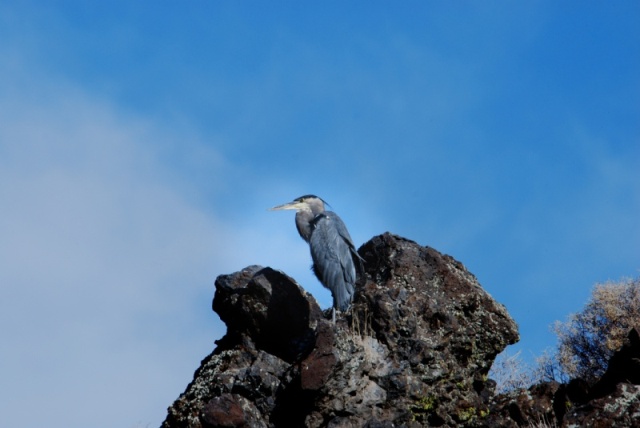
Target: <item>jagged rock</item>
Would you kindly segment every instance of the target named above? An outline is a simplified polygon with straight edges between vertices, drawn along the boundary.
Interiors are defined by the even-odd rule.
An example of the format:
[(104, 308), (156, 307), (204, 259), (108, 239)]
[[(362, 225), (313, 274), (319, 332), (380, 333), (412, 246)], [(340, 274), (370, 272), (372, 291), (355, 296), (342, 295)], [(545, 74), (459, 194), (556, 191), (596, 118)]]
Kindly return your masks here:
[(255, 342), (256, 347), (285, 360), (290, 363), (310, 346), (314, 337), (315, 323), (322, 317), (322, 313), (316, 301), (291, 278), (279, 271), (258, 266), (251, 266), (232, 275), (220, 275), (216, 281), (216, 291), (212, 305), (213, 309), (227, 326), (227, 334), (218, 344), (218, 348), (232, 347), (239, 342), (247, 340)]
[(324, 318), (315, 300), (289, 277), (275, 270), (253, 266), (231, 275), (220, 276), (217, 280), (213, 308), (227, 325), (228, 331), (195, 373), (193, 381), (169, 409), (163, 428), (240, 426), (291, 427), (399, 427), (480, 425), (491, 414), (488, 405), (495, 385), (485, 377), (496, 355), (518, 339), (517, 327), (503, 306), (495, 302), (461, 263), (428, 247), (422, 247), (411, 241), (387, 233), (375, 237), (360, 248), (359, 253), (365, 260), (365, 274), (358, 286), (352, 310), (339, 316), (335, 325)]
[(495, 427), (502, 427), (537, 426), (542, 423), (547, 424), (541, 426), (555, 426), (556, 418), (555, 403), (565, 402), (558, 398), (562, 393), (562, 386), (557, 382), (546, 382), (533, 386), (527, 390), (517, 390), (495, 397), (491, 403), (489, 416), (478, 426)]
[[(281, 383), (286, 380), (288, 371), (297, 355), (306, 353), (315, 342), (315, 328), (322, 313), (315, 300), (289, 277), (275, 270), (258, 266), (251, 266), (231, 275), (220, 275), (216, 281), (216, 291), (213, 306), (228, 327), (227, 334), (217, 342), (217, 348), (203, 361), (186, 390), (170, 408), (162, 427), (188, 427), (199, 428), (235, 426), (268, 426), (269, 415), (275, 408)], [(226, 407), (233, 416), (225, 417), (223, 411)]]
[(640, 427), (640, 385), (635, 385), (627, 383), (619, 383), (611, 394), (597, 399), (593, 399), (584, 405), (569, 409), (563, 421), (562, 426), (569, 427), (579, 426), (599, 428), (612, 427)]
[(626, 342), (621, 349), (612, 356), (608, 364), (607, 369), (603, 375), (590, 391), (590, 398), (600, 398), (606, 395), (613, 393), (619, 383), (625, 382), (640, 385), (640, 335), (636, 329), (632, 329), (629, 334)]
[(240, 395), (225, 393), (208, 401), (203, 408), (202, 417), (202, 425), (206, 427), (242, 427), (246, 426), (257, 427), (267, 427), (256, 407), (248, 400)]
[(335, 325), (326, 319), (315, 300), (288, 276), (272, 269), (252, 266), (231, 275), (218, 276), (213, 308), (227, 325), (227, 332), (196, 372), (193, 381), (169, 409), (163, 428), (264, 427), (368, 427), (373, 428), (434, 426), (503, 427), (539, 426), (640, 427), (640, 335), (633, 329), (624, 347), (614, 354), (603, 377), (593, 385), (577, 378), (566, 384), (549, 382), (495, 396), (495, 382), (485, 377), (495, 357), (505, 346), (518, 340), (517, 328), (503, 306), (493, 301), (461, 263), (430, 248), (420, 246), (411, 241), (386, 233), (370, 240), (358, 250), (366, 263), (366, 272), (358, 285), (352, 310), (338, 318)]
[(636, 329), (629, 332), (628, 340), (622, 348), (613, 354), (604, 375), (592, 386), (582, 379), (573, 379), (567, 384), (560, 384), (556, 382), (545, 382), (531, 387), (527, 390), (518, 390), (496, 396), (490, 405), (491, 413), (481, 426), (494, 427), (538, 426), (541, 422), (549, 426), (568, 427), (640, 427), (640, 338)]
[(640, 338), (637, 330), (632, 328), (625, 343), (622, 348), (613, 354), (608, 363), (607, 369), (601, 378), (588, 390), (588, 402), (570, 403), (565, 416), (562, 421), (564, 426), (610, 427), (614, 426), (627, 427), (640, 427)]

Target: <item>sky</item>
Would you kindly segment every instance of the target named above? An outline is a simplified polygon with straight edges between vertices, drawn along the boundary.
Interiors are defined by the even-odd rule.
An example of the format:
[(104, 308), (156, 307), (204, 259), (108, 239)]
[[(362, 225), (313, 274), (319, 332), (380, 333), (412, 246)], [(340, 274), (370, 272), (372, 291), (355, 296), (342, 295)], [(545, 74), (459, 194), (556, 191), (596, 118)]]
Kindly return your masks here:
[(256, 264), (283, 270), (314, 295), (322, 307), (330, 307), (332, 297), (311, 274), (308, 248), (296, 233), (292, 212), (271, 212), (266, 209), (310, 192), (322, 196), (345, 221), (357, 246), (387, 230), (452, 256), (463, 263), (496, 300), (504, 304), (519, 326), (522, 341), (509, 348), (531, 359), (556, 343), (550, 325), (583, 308), (595, 283), (640, 275), (640, 5), (635, 1), (336, 2), (187, 1), (103, 2), (12, 0), (0, 2), (0, 410), (1, 427), (155, 427), (226, 329), (211, 309), (215, 277)]

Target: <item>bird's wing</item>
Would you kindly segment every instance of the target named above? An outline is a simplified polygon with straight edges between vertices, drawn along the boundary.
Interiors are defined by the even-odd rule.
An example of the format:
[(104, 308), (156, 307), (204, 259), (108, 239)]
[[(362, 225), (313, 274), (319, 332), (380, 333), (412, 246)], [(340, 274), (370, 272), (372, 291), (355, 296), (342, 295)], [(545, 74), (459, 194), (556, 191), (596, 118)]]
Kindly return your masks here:
[[(364, 272), (364, 260), (357, 251), (357, 250), (344, 223), (337, 214), (331, 212), (335, 221), (335, 225), (338, 232), (349, 248), (352, 259), (358, 273), (361, 274)], [(355, 278), (353, 282), (355, 283)]]
[[(352, 271), (352, 265), (355, 269), (354, 261), (359, 265), (361, 258), (357, 251), (348, 231), (345, 224), (337, 214), (331, 212), (330, 216), (338, 233), (344, 244), (342, 247), (346, 246), (348, 249), (348, 253), (341, 254), (344, 268), (350, 272)], [(346, 279), (351, 283), (355, 284), (356, 280), (355, 273), (353, 277)]]
[[(356, 278), (356, 273), (351, 252), (352, 244), (344, 225), (338, 216), (331, 212), (327, 212), (317, 215), (313, 220), (314, 226), (309, 243), (314, 264), (314, 271), (323, 285), (331, 290), (334, 300), (334, 307), (342, 311), (347, 309), (353, 297)], [(343, 236), (346, 232), (347, 239)]]

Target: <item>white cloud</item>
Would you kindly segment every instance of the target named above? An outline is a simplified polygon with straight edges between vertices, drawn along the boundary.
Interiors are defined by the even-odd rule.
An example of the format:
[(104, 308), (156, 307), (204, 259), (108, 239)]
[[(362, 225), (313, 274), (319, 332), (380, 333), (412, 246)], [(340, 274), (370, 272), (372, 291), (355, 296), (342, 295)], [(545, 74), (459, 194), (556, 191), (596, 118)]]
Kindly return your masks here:
[[(19, 84), (8, 90), (15, 79), (1, 88), (5, 95), (0, 102), (0, 198), (2, 209), (0, 220), (0, 322), (3, 326), (0, 374), (3, 386), (0, 395), (0, 425), (18, 427), (53, 426), (65, 427), (159, 425), (167, 408), (185, 387), (201, 359), (214, 347), (213, 341), (223, 335), (224, 327), (210, 310), (214, 276), (244, 267), (269, 244), (258, 244), (272, 239), (272, 231), (256, 235), (219, 220), (199, 206), (186, 177), (181, 177), (163, 157), (169, 146), (208, 152), (212, 181), (225, 179), (215, 171), (226, 167), (216, 154), (157, 123), (121, 113), (106, 103), (93, 99), (72, 86), (57, 82), (30, 87)], [(296, 236), (276, 243), (277, 251), (284, 251)], [(253, 249), (242, 248), (253, 241)]]

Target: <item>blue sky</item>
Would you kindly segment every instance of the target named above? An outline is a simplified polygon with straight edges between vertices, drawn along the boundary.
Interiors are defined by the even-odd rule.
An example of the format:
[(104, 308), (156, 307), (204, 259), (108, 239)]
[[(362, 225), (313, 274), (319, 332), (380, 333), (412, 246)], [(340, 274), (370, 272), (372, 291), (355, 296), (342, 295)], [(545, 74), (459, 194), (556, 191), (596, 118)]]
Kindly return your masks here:
[(257, 263), (290, 273), (327, 308), (331, 297), (312, 276), (307, 246), (296, 234), (292, 213), (270, 212), (266, 209), (310, 192), (324, 197), (346, 222), (357, 245), (388, 230), (459, 259), (519, 323), (522, 341), (513, 348), (532, 358), (556, 342), (548, 325), (582, 308), (594, 283), (638, 275), (640, 250), (640, 8), (638, 1), (597, 2), (365, 2), (139, 2), (7, 1), (0, 4), (0, 319), (3, 328), (0, 355), (0, 425), (19, 427), (137, 427), (156, 426), (225, 329), (210, 308), (215, 277)]

